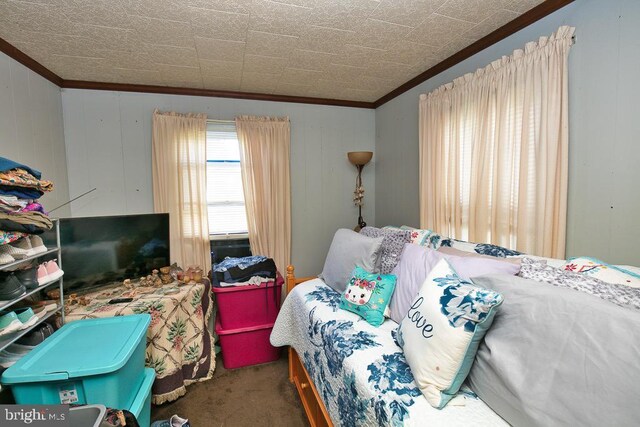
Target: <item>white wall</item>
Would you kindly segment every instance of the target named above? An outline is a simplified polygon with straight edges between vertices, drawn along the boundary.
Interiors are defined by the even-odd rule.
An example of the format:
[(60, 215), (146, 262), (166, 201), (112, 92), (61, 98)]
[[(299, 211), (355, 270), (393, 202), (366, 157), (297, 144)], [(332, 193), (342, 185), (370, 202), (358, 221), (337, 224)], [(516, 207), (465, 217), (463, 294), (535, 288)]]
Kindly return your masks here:
[(600, 1), (596, 0), (578, 0), (438, 75), (389, 102), (376, 110), (376, 225), (395, 224), (419, 225), (418, 180), (418, 97), (459, 76), (473, 71), (543, 35), (548, 36), (562, 25), (576, 26), (577, 42), (570, 51), (569, 72), (570, 97), (569, 102), (570, 124), (567, 256), (590, 255), (615, 263), (640, 265), (640, 227), (637, 222), (640, 217), (640, 167), (636, 164), (640, 158), (640, 123), (637, 106), (640, 94), (640, 2), (633, 0)]
[[(60, 90), (57, 86), (0, 52), (0, 156), (8, 158), (41, 171), (43, 178), (54, 182), (54, 191), (46, 194), (40, 200), (44, 207), (49, 210), (61, 205), (69, 200), (64, 139), (62, 106)], [(53, 217), (69, 215), (69, 206), (52, 212)]]
[[(312, 275), (320, 272), (334, 232), (341, 227), (353, 228), (356, 224), (357, 211), (352, 202), (352, 194), (355, 183), (355, 168), (347, 162), (346, 152), (357, 150), (375, 150), (375, 114), (373, 110), (340, 107), (202, 97), (63, 89), (62, 94), (70, 189), (72, 196), (97, 187), (96, 191), (72, 204), (72, 216), (83, 216), (146, 213), (153, 211), (151, 160), (151, 127), (153, 110), (206, 113), (210, 119), (231, 119), (240, 114), (279, 116), (290, 116), (291, 126), (292, 232), (292, 259), (298, 275)], [(364, 169), (364, 183), (367, 191), (363, 213), (365, 220), (374, 223), (375, 189), (375, 161)]]

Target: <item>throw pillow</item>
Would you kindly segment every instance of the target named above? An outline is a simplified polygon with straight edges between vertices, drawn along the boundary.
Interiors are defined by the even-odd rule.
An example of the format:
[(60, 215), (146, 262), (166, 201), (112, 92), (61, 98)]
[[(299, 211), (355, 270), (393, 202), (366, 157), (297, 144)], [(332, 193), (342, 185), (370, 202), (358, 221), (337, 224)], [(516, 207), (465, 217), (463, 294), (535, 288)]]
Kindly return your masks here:
[(616, 266), (608, 264), (598, 259), (589, 257), (575, 257), (570, 259), (561, 267), (565, 270), (591, 276), (610, 284), (617, 284), (640, 288), (640, 275)]
[(496, 309), (504, 300), (499, 293), (490, 290), (479, 288), (460, 278), (446, 260), (441, 260), (431, 271), (401, 324), (398, 333), (398, 342), (402, 347), (416, 383), (429, 403), (437, 409), (441, 409), (455, 396), (470, 370), (479, 344), (492, 323)]
[(384, 313), (388, 305), (396, 285), (396, 277), (392, 275), (370, 273), (360, 267), (356, 267), (341, 298), (340, 306), (341, 308), (355, 313), (362, 317), (369, 323), (374, 326), (379, 326), (383, 323), (385, 318)]
[(451, 255), (413, 244), (406, 244), (398, 264), (391, 273), (397, 276), (396, 290), (392, 298), (390, 306), (390, 317), (398, 323), (402, 321), (425, 280), (431, 271), (442, 258), (446, 258), (461, 279), (467, 280), (473, 277), (489, 274), (503, 274), (516, 275), (520, 269), (520, 265), (507, 262), (503, 259), (492, 257), (488, 258), (462, 257)]
[(640, 289), (628, 286), (604, 282), (594, 277), (562, 269), (552, 267), (543, 262), (525, 257), (522, 261), (521, 269), (518, 275), (523, 278), (528, 279), (532, 279), (536, 281), (549, 283), (555, 286), (569, 288), (598, 297), (611, 302), (619, 306), (630, 308), (640, 311)]
[(437, 249), (442, 241), (444, 237), (428, 229), (418, 229), (404, 225), (400, 228), (411, 232), (411, 243), (432, 248), (433, 249)]
[(383, 274), (389, 274), (397, 264), (404, 245), (411, 242), (411, 233), (405, 230), (391, 229), (382, 229), (374, 227), (364, 227), (359, 233), (363, 235), (374, 238), (383, 237), (380, 259), (380, 272)]
[[(489, 255), (485, 255), (474, 252), (462, 251), (462, 250), (447, 246), (442, 246), (437, 249), (437, 251), (444, 254), (457, 256), (462, 257), (469, 257), (482, 258), (492, 260), (496, 260), (497, 257)], [(518, 257), (511, 257), (507, 258), (500, 258), (500, 261), (507, 262), (514, 264), (520, 265), (522, 258)]]
[(522, 256), (523, 254), (517, 251), (496, 245), (487, 243), (475, 243), (449, 238), (441, 241), (440, 246), (445, 246), (454, 248), (462, 251), (502, 258), (517, 256)]
[(341, 293), (345, 290), (352, 271), (358, 265), (369, 271), (378, 272), (378, 263), (383, 237), (371, 238), (360, 234), (348, 229), (338, 229), (335, 234), (325, 261), (324, 267), (320, 276), (326, 284)]

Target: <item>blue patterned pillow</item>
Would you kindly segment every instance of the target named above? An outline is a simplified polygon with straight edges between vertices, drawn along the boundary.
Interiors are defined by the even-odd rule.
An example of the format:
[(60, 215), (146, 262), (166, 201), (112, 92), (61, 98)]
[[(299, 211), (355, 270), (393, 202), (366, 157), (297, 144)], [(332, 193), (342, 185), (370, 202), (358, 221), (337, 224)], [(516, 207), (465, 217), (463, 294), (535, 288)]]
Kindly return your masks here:
[(398, 342), (402, 347), (417, 384), (429, 403), (436, 408), (441, 409), (455, 396), (468, 374), (474, 360), (477, 349), (486, 332), (492, 324), (496, 309), (503, 302), (503, 297), (497, 292), (480, 288), (459, 278), (447, 261), (442, 259), (431, 271), (400, 325), (398, 335)]
[(366, 321), (374, 326), (379, 326), (383, 323), (385, 318), (384, 314), (392, 296), (396, 283), (396, 276), (382, 274), (370, 273), (358, 266), (354, 270), (340, 301), (340, 308), (353, 312), (363, 317)]

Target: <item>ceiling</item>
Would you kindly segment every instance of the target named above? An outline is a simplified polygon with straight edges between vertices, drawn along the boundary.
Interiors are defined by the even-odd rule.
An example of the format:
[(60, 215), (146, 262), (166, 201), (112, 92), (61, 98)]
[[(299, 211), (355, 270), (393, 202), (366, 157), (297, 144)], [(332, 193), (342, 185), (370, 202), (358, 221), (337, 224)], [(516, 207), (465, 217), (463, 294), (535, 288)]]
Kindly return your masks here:
[(246, 0), (136, 0), (0, 0), (0, 37), (66, 80), (154, 85), (373, 102), (412, 78), (538, 5), (542, 0)]

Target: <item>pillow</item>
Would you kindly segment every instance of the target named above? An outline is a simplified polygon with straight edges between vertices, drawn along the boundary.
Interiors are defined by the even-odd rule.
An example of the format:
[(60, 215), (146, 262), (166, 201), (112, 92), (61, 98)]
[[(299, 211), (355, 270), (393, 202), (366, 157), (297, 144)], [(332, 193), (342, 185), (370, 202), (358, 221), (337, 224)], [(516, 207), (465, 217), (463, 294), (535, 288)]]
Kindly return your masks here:
[(364, 227), (359, 233), (363, 235), (374, 238), (383, 237), (381, 254), (380, 257), (380, 272), (383, 274), (389, 274), (397, 264), (404, 245), (411, 242), (411, 233), (405, 230), (391, 229), (382, 229), (374, 227)]
[(563, 269), (591, 276), (608, 283), (625, 285), (637, 288), (640, 288), (640, 275), (616, 266), (608, 264), (595, 258), (587, 257), (575, 257), (569, 259), (562, 267)]
[(436, 264), (444, 257), (462, 279), (467, 280), (471, 277), (500, 273), (514, 275), (520, 270), (520, 266), (494, 257), (487, 258), (461, 257), (445, 254), (425, 247), (407, 243), (404, 248), (398, 264), (391, 273), (397, 276), (396, 290), (392, 298), (390, 306), (390, 317), (399, 324), (406, 314), (413, 300), (419, 291), (424, 281)]
[(369, 271), (378, 272), (377, 266), (383, 238), (371, 238), (360, 234), (348, 229), (339, 229), (335, 234), (325, 261), (324, 267), (320, 276), (325, 282), (329, 286), (341, 293), (345, 290), (352, 271), (358, 265)]
[(496, 245), (485, 243), (474, 243), (450, 238), (442, 241), (440, 245), (454, 248), (462, 251), (486, 255), (494, 257), (503, 258), (524, 255), (520, 252)]
[(640, 289), (634, 288), (629, 286), (606, 283), (594, 277), (570, 271), (552, 267), (543, 262), (528, 258), (522, 260), (521, 271), (517, 274), (522, 278), (549, 283), (555, 286), (569, 288), (595, 296), (613, 303), (619, 306), (625, 307), (640, 311)]
[(416, 383), (429, 403), (437, 409), (441, 409), (455, 396), (470, 370), (479, 344), (492, 322), (496, 309), (502, 302), (503, 298), (499, 293), (476, 287), (460, 278), (446, 260), (442, 260), (433, 268), (398, 329), (398, 341), (402, 348)]
[(483, 401), (510, 424), (516, 426), (636, 426), (640, 417), (640, 406), (637, 402), (639, 377), (638, 356), (640, 352), (640, 313), (625, 309), (585, 294), (520, 278), (495, 275), (472, 279), (475, 284), (502, 293), (504, 301), (478, 350), (475, 361), (468, 378), (468, 383)]
[(341, 298), (340, 304), (340, 308), (353, 312), (364, 318), (370, 324), (377, 327), (383, 323), (385, 318), (384, 313), (388, 305), (396, 285), (396, 277), (393, 275), (389, 275), (370, 273), (360, 267), (356, 267)]
[[(437, 249), (438, 252), (449, 255), (453, 255), (461, 257), (472, 257), (488, 259), (492, 260), (496, 260), (496, 257), (489, 255), (485, 255), (474, 252), (470, 252), (464, 251), (450, 247), (446, 246), (442, 246)], [(508, 258), (500, 258), (500, 261), (507, 262), (515, 264), (520, 265), (522, 258), (516, 257), (512, 257)]]
[(433, 249), (437, 249), (443, 239), (439, 234), (435, 233), (431, 230), (425, 229), (418, 229), (404, 225), (400, 228), (404, 230), (410, 231), (411, 235), (411, 243), (429, 247)]

